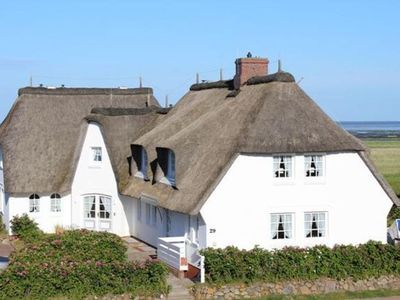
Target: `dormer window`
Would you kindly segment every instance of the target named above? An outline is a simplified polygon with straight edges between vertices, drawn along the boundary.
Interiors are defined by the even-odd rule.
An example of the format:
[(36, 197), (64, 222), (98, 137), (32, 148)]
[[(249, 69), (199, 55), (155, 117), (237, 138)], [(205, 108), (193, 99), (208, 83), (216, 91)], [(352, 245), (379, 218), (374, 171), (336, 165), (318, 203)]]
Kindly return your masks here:
[(321, 177), (324, 175), (323, 164), (323, 156), (321, 155), (309, 155), (304, 157), (305, 161), (305, 176), (308, 177)]
[(273, 173), (275, 178), (287, 178), (292, 177), (293, 170), (292, 169), (292, 157), (290, 156), (274, 156), (273, 159)]
[(157, 155), (158, 163), (163, 173), (163, 177), (160, 180), (160, 182), (173, 186), (177, 185), (176, 184), (176, 179), (175, 160), (175, 156), (174, 152), (170, 149), (164, 148), (157, 148)]
[(134, 161), (134, 163), (132, 166), (133, 169), (132, 172), (136, 177), (141, 177), (139, 178), (147, 179), (148, 159), (147, 153), (144, 147), (140, 145), (132, 145), (131, 148), (132, 153), (132, 157)]
[(102, 161), (102, 148), (100, 147), (91, 147), (92, 162), (97, 163), (101, 163)]

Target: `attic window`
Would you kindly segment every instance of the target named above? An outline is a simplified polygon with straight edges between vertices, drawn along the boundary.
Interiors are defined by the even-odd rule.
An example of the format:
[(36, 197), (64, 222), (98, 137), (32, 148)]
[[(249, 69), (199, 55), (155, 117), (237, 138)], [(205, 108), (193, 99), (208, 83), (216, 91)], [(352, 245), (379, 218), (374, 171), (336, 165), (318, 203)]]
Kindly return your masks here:
[(323, 176), (323, 156), (321, 155), (308, 155), (310, 156), (305, 156), (305, 176), (308, 177), (319, 177)]
[(160, 179), (160, 182), (173, 186), (176, 186), (176, 179), (175, 160), (175, 156), (174, 152), (170, 149), (164, 148), (157, 148), (157, 156), (158, 163), (162, 171), (164, 176)]
[(290, 156), (274, 156), (273, 159), (273, 167), (274, 177), (277, 178), (285, 178), (292, 177), (292, 172), (293, 174), (292, 167), (292, 157)]
[(33, 194), (29, 196), (29, 212), (31, 213), (40, 212), (40, 199), (39, 195), (35, 194)]
[(102, 148), (100, 147), (91, 147), (92, 161), (98, 163), (102, 162)]
[(134, 161), (135, 164), (132, 166), (134, 170), (133, 169), (133, 174), (137, 177), (144, 178), (142, 179), (147, 179), (148, 158), (147, 153), (144, 147), (140, 145), (132, 145), (131, 148), (132, 153), (132, 157)]

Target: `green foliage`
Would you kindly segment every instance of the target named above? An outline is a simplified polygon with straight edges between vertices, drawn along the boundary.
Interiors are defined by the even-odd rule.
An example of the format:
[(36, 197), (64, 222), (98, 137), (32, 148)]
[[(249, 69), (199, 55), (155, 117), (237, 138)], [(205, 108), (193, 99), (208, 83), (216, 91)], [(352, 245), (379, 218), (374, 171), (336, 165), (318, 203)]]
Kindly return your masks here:
[(264, 250), (257, 247), (248, 251), (230, 247), (223, 249), (213, 249), (209, 248), (202, 251), (202, 255), (205, 255), (205, 264), (207, 280), (213, 283), (249, 282), (260, 281), (273, 282), (287, 280), (312, 280), (322, 277), (338, 279), (350, 278), (361, 279), (391, 274), (400, 274), (400, 249), (392, 245), (386, 245), (374, 242), (369, 242), (359, 246), (336, 246), (332, 248), (320, 246), (305, 249), (288, 247), (281, 250), (271, 251)]
[(14, 216), (14, 217), (11, 221), (11, 229), (13, 234), (17, 236), (23, 240), (28, 242), (32, 242), (37, 240), (41, 238), (43, 236), (43, 232), (38, 228), (38, 224), (31, 219), (29, 218), (27, 214), (23, 214), (22, 216)]
[(391, 226), (396, 219), (400, 219), (400, 208), (395, 205), (393, 205), (388, 215), (387, 219), (388, 223), (388, 227)]
[(84, 230), (72, 230), (59, 235), (54, 234), (46, 235), (38, 242), (29, 244), (23, 249), (12, 254), (8, 268), (0, 276), (0, 299), (20, 299), (24, 298), (43, 299), (51, 297), (83, 298), (96, 295), (131, 293), (133, 295), (158, 295), (168, 292), (166, 281), (167, 268), (162, 264), (149, 262), (141, 263), (127, 262), (125, 253), (126, 248), (121, 239), (114, 234), (102, 232), (95, 232)]
[(3, 221), (3, 217), (1, 213), (0, 215), (0, 234), (4, 234), (6, 233), (6, 229)]

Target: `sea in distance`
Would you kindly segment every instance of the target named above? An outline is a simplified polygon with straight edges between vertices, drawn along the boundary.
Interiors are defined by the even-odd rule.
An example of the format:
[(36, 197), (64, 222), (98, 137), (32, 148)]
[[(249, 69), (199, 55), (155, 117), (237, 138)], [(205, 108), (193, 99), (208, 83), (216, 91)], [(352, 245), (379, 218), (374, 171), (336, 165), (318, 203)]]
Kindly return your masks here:
[(400, 121), (343, 121), (338, 123), (340, 126), (354, 135), (361, 138), (385, 138), (400, 137)]

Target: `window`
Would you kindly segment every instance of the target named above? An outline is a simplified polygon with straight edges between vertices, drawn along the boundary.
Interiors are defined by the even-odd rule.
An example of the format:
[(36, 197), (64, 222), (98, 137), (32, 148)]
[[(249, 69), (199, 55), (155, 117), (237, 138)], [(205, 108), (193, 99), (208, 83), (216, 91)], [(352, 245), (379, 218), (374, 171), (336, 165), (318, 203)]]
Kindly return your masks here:
[(160, 181), (169, 185), (174, 186), (176, 185), (176, 181), (175, 160), (175, 156), (174, 152), (170, 149), (162, 148), (157, 148), (158, 159), (159, 165), (162, 170), (164, 174), (164, 176)]
[(137, 214), (138, 221), (142, 221), (142, 201), (138, 200), (138, 209), (137, 213), (138, 215)]
[(148, 225), (155, 226), (157, 221), (156, 218), (156, 214), (157, 210), (156, 206), (152, 205), (153, 204), (146, 203), (146, 224)]
[(99, 217), (102, 219), (110, 219), (111, 217), (111, 197), (101, 196), (99, 198)]
[(279, 213), (275, 214), (271, 214), (271, 238), (274, 239), (291, 239), (293, 236), (293, 214), (291, 213)]
[(40, 198), (37, 194), (33, 194), (29, 196), (29, 212), (33, 213), (35, 212), (39, 212), (40, 210)]
[(305, 237), (307, 238), (318, 237), (324, 237), (326, 236), (327, 220), (327, 212), (308, 212), (304, 214), (305, 225), (304, 223), (305, 233)]
[(138, 200), (137, 213), (137, 218), (140, 222), (142, 219), (142, 209), (141, 200)]
[(274, 177), (277, 178), (285, 178), (292, 177), (292, 157), (290, 156), (276, 156), (274, 157), (273, 158), (273, 165)]
[(147, 168), (148, 162), (147, 153), (144, 147), (140, 145), (132, 145), (131, 148), (132, 153), (132, 157), (135, 163), (134, 167), (136, 166), (134, 173), (135, 176), (145, 179), (147, 179)]
[(90, 219), (91, 218), (95, 218), (96, 216), (96, 205), (95, 196), (85, 196), (84, 199), (84, 218)]
[(61, 212), (61, 196), (57, 193), (55, 193), (50, 196), (51, 202), (51, 212)]
[(305, 176), (308, 177), (319, 177), (323, 176), (323, 156), (321, 155), (307, 155), (309, 156), (305, 156)]
[(92, 158), (93, 162), (102, 162), (102, 148), (100, 147), (91, 147), (92, 153)]

